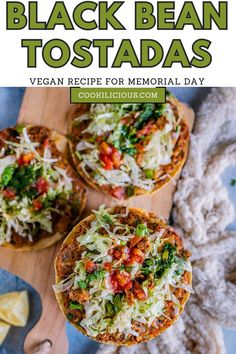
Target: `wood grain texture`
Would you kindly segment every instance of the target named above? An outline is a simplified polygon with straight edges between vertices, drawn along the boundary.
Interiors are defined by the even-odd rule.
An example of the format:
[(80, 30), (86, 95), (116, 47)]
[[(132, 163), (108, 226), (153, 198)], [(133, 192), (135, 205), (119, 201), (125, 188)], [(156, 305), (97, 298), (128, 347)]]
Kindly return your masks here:
[[(57, 304), (53, 293), (52, 286), (54, 282), (54, 274), (53, 265), (55, 256), (60, 245), (60, 243), (45, 250), (28, 253), (19, 253), (1, 248), (0, 251), (0, 267), (4, 268), (18, 275), (35, 287), (41, 296), (43, 308), (41, 319), (28, 335), (25, 342), (25, 350), (26, 354), (31, 354), (34, 352), (33, 348), (40, 342), (46, 339), (50, 339), (53, 344), (52, 350), (49, 352), (55, 354), (66, 354), (68, 346), (65, 330), (65, 322)], [(26, 90), (18, 121), (22, 123), (26, 123), (44, 125), (50, 128), (56, 129), (61, 133), (67, 134), (69, 123), (69, 112), (71, 108), (69, 97), (69, 88), (30, 88)], [(175, 184), (172, 182), (153, 195), (149, 196), (138, 196), (125, 203), (128, 206), (140, 207), (153, 212), (168, 220), (172, 205), (172, 199), (175, 188)], [(92, 209), (97, 209), (102, 203), (109, 207), (118, 203), (117, 201), (108, 196), (88, 188), (88, 200), (85, 215), (89, 214)], [(194, 120), (194, 114), (192, 110), (184, 105), (185, 112), (190, 128), (192, 128)]]

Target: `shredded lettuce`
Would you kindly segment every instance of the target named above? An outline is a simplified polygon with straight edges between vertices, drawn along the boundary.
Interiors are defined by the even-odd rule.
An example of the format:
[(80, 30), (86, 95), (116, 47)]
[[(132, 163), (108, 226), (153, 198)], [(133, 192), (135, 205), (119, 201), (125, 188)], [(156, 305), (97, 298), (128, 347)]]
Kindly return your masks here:
[[(80, 324), (90, 336), (94, 337), (107, 332), (111, 334), (122, 333), (125, 337), (141, 335), (135, 330), (134, 321), (149, 328), (158, 317), (165, 316), (166, 302), (172, 301), (176, 316), (181, 312), (180, 302), (173, 293), (173, 288), (182, 288), (188, 291), (192, 291), (191, 286), (183, 283), (182, 279), (184, 272), (191, 272), (191, 266), (190, 261), (178, 256), (176, 247), (169, 243), (167, 238), (163, 238), (165, 227), (161, 228), (159, 232), (154, 232), (147, 227), (145, 223), (140, 223), (135, 226), (122, 225), (118, 218), (122, 215), (110, 214), (103, 204), (98, 211), (93, 212), (94, 218), (90, 226), (77, 240), (80, 245), (86, 247), (81, 256), (80, 260), (76, 262), (71, 277), (74, 281), (71, 289), (86, 289), (89, 294), (89, 300), (84, 303), (84, 316)], [(129, 246), (129, 242), (135, 235), (140, 237), (140, 241), (146, 239), (150, 241), (150, 246), (143, 250), (146, 259), (141, 263), (135, 262), (129, 266), (120, 262), (121, 259), (114, 259), (111, 255), (116, 248)], [(130, 275), (130, 280), (138, 283), (146, 298), (141, 300), (135, 297), (131, 303), (127, 301), (126, 293), (115, 293), (112, 282), (113, 271), (118, 271), (122, 274)], [(87, 273), (85, 264), (92, 261), (95, 266), (95, 270)], [(112, 265), (112, 273), (104, 265), (108, 262)], [(143, 279), (141, 284), (139, 279)]]
[[(1, 224), (0, 229), (0, 244), (7, 242), (11, 242), (12, 233), (15, 232), (23, 238), (26, 238), (33, 243), (33, 238), (39, 228), (49, 233), (53, 232), (52, 215), (59, 212), (53, 208), (53, 202), (57, 197), (62, 196), (67, 199), (71, 195), (73, 186), (72, 179), (68, 176), (66, 171), (56, 165), (58, 160), (52, 158), (52, 154), (50, 148), (45, 148), (42, 157), (37, 150), (39, 143), (31, 141), (27, 131), (27, 127), (23, 127), (20, 135), (19, 142), (15, 142), (7, 141), (6, 143), (10, 148), (10, 154), (6, 155), (6, 148), (2, 153), (0, 160), (0, 220)], [(33, 200), (37, 193), (36, 189), (32, 187), (37, 181), (38, 177), (42, 177), (48, 182), (48, 191), (38, 197), (43, 207), (38, 210), (33, 209)], [(30, 153), (33, 152), (34, 156), (29, 165), (21, 166), (17, 165), (17, 160), (23, 155)], [(15, 197), (9, 198), (5, 197), (4, 192), (4, 188), (8, 188), (15, 193)]]
[(90, 112), (92, 121), (91, 122), (88, 127), (82, 132), (85, 133), (89, 133), (94, 134), (95, 132), (98, 136), (103, 134), (104, 133), (111, 131), (116, 128), (118, 123), (119, 123), (119, 116), (118, 116), (116, 111), (113, 110), (113, 105), (105, 104), (104, 105), (98, 104), (92, 104)]
[[(116, 148), (122, 155), (122, 160), (120, 168), (113, 169), (109, 170), (105, 169), (101, 163), (99, 148), (99, 143), (95, 142), (81, 141), (77, 144), (76, 149), (81, 167), (85, 174), (90, 177), (92, 169), (92, 175), (95, 181), (99, 186), (108, 185), (112, 187), (123, 187), (128, 191), (130, 186), (136, 187), (147, 191), (151, 191), (155, 188), (156, 178), (156, 172), (160, 166), (170, 164), (173, 154), (173, 150), (180, 133), (180, 118), (176, 118), (171, 105), (168, 103), (163, 105), (147, 104), (93, 104), (89, 113), (90, 121), (83, 133), (89, 133), (96, 136), (104, 136), (107, 142)], [(137, 157), (138, 151), (136, 148), (136, 144), (144, 139), (144, 136), (137, 136), (138, 129), (142, 129), (153, 117), (158, 121), (159, 117), (164, 117), (166, 121), (163, 123), (163, 127), (151, 133), (147, 139), (148, 143), (144, 145), (144, 150), (141, 154), (142, 156), (137, 164)], [(134, 125), (128, 126), (124, 123), (122, 123), (122, 119), (130, 116), (130, 114), (136, 114), (137, 118)]]
[(2, 174), (4, 170), (8, 167), (12, 166), (15, 162), (16, 161), (16, 157), (13, 155), (10, 155), (6, 156), (0, 159), (0, 174), (2, 179)]

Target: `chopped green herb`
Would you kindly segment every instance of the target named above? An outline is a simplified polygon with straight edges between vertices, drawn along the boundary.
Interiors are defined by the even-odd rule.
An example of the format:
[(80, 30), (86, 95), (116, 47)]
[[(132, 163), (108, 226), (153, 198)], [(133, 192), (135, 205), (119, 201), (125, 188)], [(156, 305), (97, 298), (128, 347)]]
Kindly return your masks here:
[(80, 279), (77, 283), (77, 285), (78, 285), (80, 289), (84, 289), (87, 288), (87, 285), (85, 281), (81, 280)]
[[(27, 196), (32, 198), (33, 196), (37, 195), (37, 193), (36, 189), (32, 187), (32, 184), (36, 183), (38, 177), (42, 175), (42, 168), (38, 169), (36, 169), (32, 165), (28, 166), (14, 167), (14, 170), (8, 170), (6, 173), (5, 181), (6, 185), (16, 190), (19, 195), (23, 196)], [(10, 167), (12, 166), (7, 166)]]
[(19, 133), (17, 134), (21, 134), (23, 130), (25, 127), (26, 126), (22, 124), (18, 124), (15, 128), (15, 130)]
[(131, 266), (125, 266), (125, 270), (130, 273), (132, 271), (133, 267)]
[(78, 159), (81, 160), (81, 156), (79, 152), (77, 151), (75, 151), (75, 154)]
[(108, 214), (103, 214), (102, 216), (102, 220), (103, 219), (105, 223), (112, 225), (113, 223), (113, 221), (110, 215)]
[(14, 165), (10, 165), (6, 167), (3, 172), (1, 178), (1, 185), (3, 186), (7, 186), (11, 180), (14, 174), (15, 170), (15, 166)]
[(55, 170), (51, 169), (47, 169), (49, 170), (47, 171), (49, 175), (50, 175), (53, 180), (54, 181), (58, 181), (58, 174)]
[(69, 321), (72, 321), (74, 317), (73, 314), (69, 313), (66, 315), (66, 316)]
[(163, 248), (161, 259), (158, 263), (157, 266), (156, 271), (154, 276), (155, 278), (159, 278), (163, 275), (166, 270), (170, 269), (170, 268), (173, 263), (175, 258), (176, 248), (172, 245), (170, 243), (166, 243)]
[(134, 186), (128, 186), (126, 189), (126, 195), (129, 197), (133, 196), (134, 194), (135, 189)]
[(146, 225), (144, 224), (138, 224), (136, 228), (135, 234), (138, 236), (144, 236), (148, 233), (148, 229)]
[(118, 149), (120, 152), (129, 154), (130, 155), (134, 155), (137, 151), (134, 144), (136, 144), (139, 140), (136, 135), (136, 129), (135, 129), (124, 124), (123, 124), (121, 128), (120, 136), (118, 140), (117, 140), (113, 143), (114, 147)]
[(144, 171), (146, 178), (151, 179), (154, 177), (154, 172), (156, 171), (152, 170), (149, 169)]
[(106, 312), (109, 314), (107, 315), (113, 316), (115, 313), (115, 309), (113, 304), (109, 301), (108, 301), (105, 306), (106, 308)]
[(76, 302), (71, 301), (69, 305), (69, 308), (73, 310), (79, 310), (81, 311), (85, 308), (84, 307), (83, 305)]
[(144, 261), (142, 268), (142, 272), (144, 275), (148, 275), (149, 273), (153, 273), (155, 278), (157, 279), (162, 277), (165, 272), (169, 269), (175, 260), (175, 258), (176, 248), (172, 245), (170, 243), (166, 243), (163, 248), (161, 256), (154, 259), (149, 258)]
[(145, 124), (152, 118), (154, 118), (155, 104), (148, 104), (148, 103), (143, 105), (143, 111), (139, 116), (137, 122), (135, 124), (135, 128), (137, 129), (141, 129), (144, 125)]
[(156, 267), (156, 263), (154, 259), (152, 258), (146, 258), (144, 262), (142, 268), (142, 272), (144, 275), (148, 275), (149, 273), (153, 273), (155, 271)]
[(119, 268), (120, 271), (122, 271), (126, 269), (126, 266), (125, 265), (121, 265)]
[(105, 276), (106, 272), (105, 270), (98, 270), (100, 271), (96, 271), (88, 275), (87, 280), (89, 282), (99, 279), (101, 279)]
[(113, 301), (114, 303), (115, 312), (117, 313), (121, 311), (122, 307), (122, 295), (120, 294), (116, 294), (114, 297)]

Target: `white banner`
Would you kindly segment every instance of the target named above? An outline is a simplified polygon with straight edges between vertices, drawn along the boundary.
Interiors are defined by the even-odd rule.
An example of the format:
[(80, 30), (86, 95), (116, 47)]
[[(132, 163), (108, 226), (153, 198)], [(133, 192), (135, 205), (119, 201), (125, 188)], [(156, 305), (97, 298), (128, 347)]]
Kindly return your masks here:
[[(5, 28), (11, 24), (9, 20), (9, 10), (7, 22), (7, 4), (16, 2), (0, 1), (0, 28), (2, 48), (0, 58), (0, 86), (84, 86), (109, 87), (178, 86), (236, 86), (236, 72), (235, 68), (236, 56), (235, 40), (236, 34), (236, 0), (228, 0), (228, 30), (219, 30), (213, 20), (211, 30), (193, 29), (193, 25), (185, 25), (183, 30), (171, 30), (158, 29), (161, 25), (161, 19), (157, 4), (163, 1), (147, 1), (154, 6), (152, 19), (157, 23), (151, 30), (135, 30), (135, 2), (131, 0), (126, 0), (117, 11), (115, 15), (117, 19), (125, 29), (115, 30), (108, 24), (107, 29), (97, 29), (85, 30), (78, 27), (73, 18), (73, 11), (81, 1), (71, 0), (64, 1), (64, 6), (67, 11), (73, 29), (65, 29), (63, 25), (57, 25), (54, 30), (47, 28), (52, 10), (55, 4), (54, 0), (41, 0), (30, 2), (22, 0), (18, 2), (25, 5), (25, 10), (22, 15), (26, 23), (25, 28), (16, 30)], [(65, 42), (66, 52), (70, 51), (67, 62), (61, 68), (53, 68), (42, 59), (50, 54), (50, 45), (58, 42), (47, 43), (56, 39)], [(144, 49), (140, 49), (142, 41), (151, 39), (159, 43), (163, 48), (163, 53), (159, 52), (161, 62), (153, 67), (146, 67), (142, 64)], [(202, 68), (193, 67), (193, 58), (200, 59), (193, 52), (193, 43), (202, 39), (211, 42), (209, 48), (204, 50), (210, 53), (212, 60), (209, 66)], [(173, 63), (171, 67), (162, 67), (168, 64), (168, 54), (172, 41), (176, 42), (181, 39), (190, 67), (184, 67), (179, 63)], [(82, 38), (92, 42), (90, 48), (86, 50), (92, 61), (88, 67), (81, 68), (75, 66), (76, 58), (82, 59), (75, 52), (73, 45)], [(121, 44), (125, 39), (132, 44), (136, 57), (135, 68), (128, 63), (121, 63), (121, 67), (111, 67), (119, 64), (119, 60), (115, 60)], [(27, 68), (27, 47), (22, 47), (22, 40), (38, 40), (41, 45), (36, 48), (35, 67)], [(82, 15), (85, 21), (93, 21), (90, 26), (105, 26), (101, 18), (104, 16), (97, 5), (95, 10), (85, 10)], [(113, 41), (114, 47), (107, 46), (107, 63), (102, 62), (105, 67), (99, 68), (99, 54), (104, 56), (106, 51), (95, 46), (93, 40), (103, 40), (108, 39)], [(166, 10), (170, 17), (166, 22), (173, 23), (175, 27), (185, 1), (177, 0), (173, 9)], [(203, 25), (203, 10), (204, 1), (197, 0), (193, 2), (199, 16), (199, 22)], [(56, 48), (51, 50), (51, 54), (55, 62), (62, 54), (61, 50)], [(29, 29), (35, 21), (38, 27), (46, 27), (46, 29)], [(37, 10), (36, 19), (33, 18), (34, 9), (37, 4)], [(219, 1), (212, 1), (218, 11)], [(31, 6), (31, 16), (29, 16), (29, 6)], [(114, 1), (107, 1), (109, 6)], [(94, 1), (95, 5), (100, 1)], [(153, 54), (151, 49), (150, 56)]]

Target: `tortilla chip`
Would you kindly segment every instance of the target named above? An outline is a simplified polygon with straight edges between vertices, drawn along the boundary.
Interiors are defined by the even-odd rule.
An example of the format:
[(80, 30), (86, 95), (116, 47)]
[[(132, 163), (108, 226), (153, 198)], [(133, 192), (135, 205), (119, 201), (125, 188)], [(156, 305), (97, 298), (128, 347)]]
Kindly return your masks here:
[(10, 329), (10, 325), (4, 322), (0, 321), (0, 346), (1, 346), (5, 339)]
[(29, 313), (29, 302), (28, 295), (27, 291), (23, 291), (19, 292), (13, 292), (0, 295), (0, 319), (1, 319), (10, 324), (15, 326), (24, 327), (26, 324), (28, 319)]

